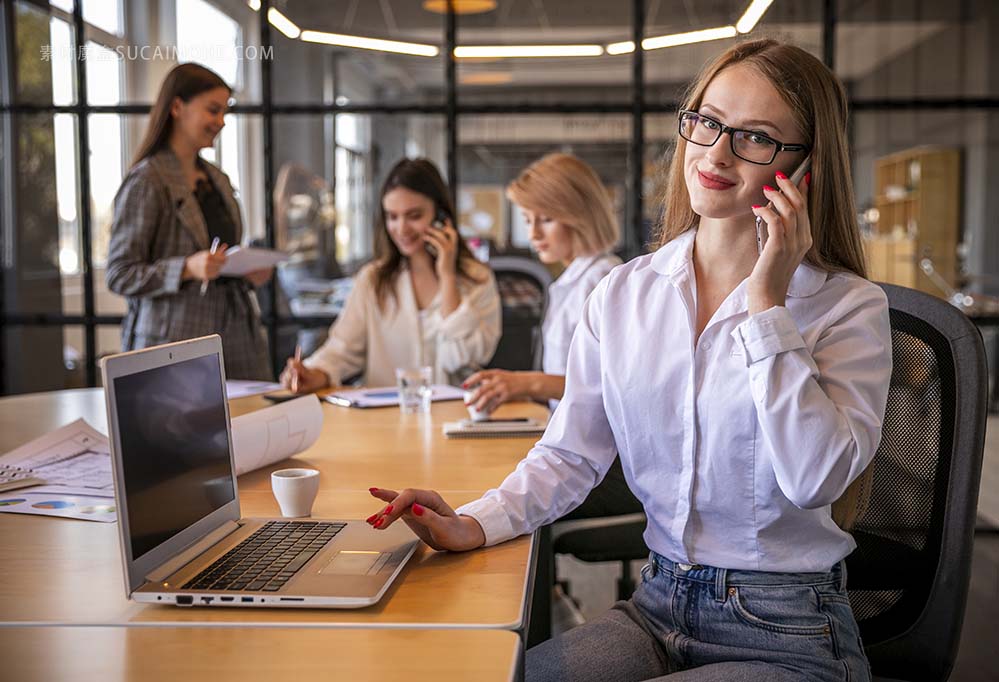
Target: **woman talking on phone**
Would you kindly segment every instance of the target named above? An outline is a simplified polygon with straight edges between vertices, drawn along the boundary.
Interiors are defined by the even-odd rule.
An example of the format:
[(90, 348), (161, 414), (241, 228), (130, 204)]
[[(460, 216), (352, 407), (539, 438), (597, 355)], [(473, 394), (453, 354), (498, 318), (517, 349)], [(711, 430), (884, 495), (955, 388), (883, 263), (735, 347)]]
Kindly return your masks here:
[[(829, 69), (806, 51), (768, 39), (735, 45), (709, 64), (690, 87), (678, 117), (678, 138), (664, 197), (664, 216), (657, 250), (614, 269), (591, 294), (571, 344), (564, 395), (540, 441), (499, 487), (455, 511), (432, 490), (371, 490), (384, 503), (369, 523), (383, 529), (401, 518), (435, 549), (468, 550), (514, 538), (562, 516), (585, 498), (619, 453), (627, 481), (645, 508), (650, 559), (637, 592), (602, 616), (526, 652), (528, 680), (870, 680), (870, 673), (846, 592), (843, 560), (856, 545), (832, 510), (871, 461), (879, 442), (891, 371), (891, 340), (887, 301), (881, 289), (867, 280), (852, 194), (846, 138), (847, 107), (844, 90)], [(810, 154), (813, 171), (795, 185), (788, 177)], [(761, 253), (757, 250), (755, 220), (759, 215), (770, 233)]]
[(500, 299), (491, 270), (474, 258), (453, 224), (454, 211), (446, 185), (434, 165), (426, 159), (402, 159), (390, 170), (380, 193), (374, 260), (359, 271), (344, 309), (331, 328), (326, 342), (307, 359), (289, 358), (280, 378), (284, 386), (298, 392), (309, 392), (339, 384), (346, 378), (363, 372), (363, 384), (371, 386), (394, 385), (396, 367), (432, 366), (434, 383), (452, 383), (459, 370), (487, 363), (495, 351), (501, 332)]
[(262, 326), (254, 288), (268, 281), (273, 269), (252, 272), (243, 277), (221, 276), (227, 247), (241, 243), (244, 230), (232, 186), (224, 172), (199, 157), (200, 149), (211, 147), (222, 128), (232, 89), (215, 73), (192, 62), (173, 68), (165, 79), (151, 113), (147, 129), (132, 166), (115, 198), (106, 277), (108, 289), (127, 298), (128, 309), (122, 327), (122, 349), (127, 351), (218, 332), (222, 339), (227, 379), (268, 379), (272, 377), (266, 337)]

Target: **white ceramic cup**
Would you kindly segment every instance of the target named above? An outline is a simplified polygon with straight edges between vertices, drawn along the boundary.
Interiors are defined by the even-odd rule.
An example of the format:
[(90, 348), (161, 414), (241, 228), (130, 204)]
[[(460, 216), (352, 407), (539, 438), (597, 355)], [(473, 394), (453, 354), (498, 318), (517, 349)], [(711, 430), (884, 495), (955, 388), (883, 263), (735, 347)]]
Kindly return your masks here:
[(470, 403), (475, 392), (472, 390), (466, 390), (463, 397), (466, 408), (467, 409), (471, 419), (476, 422), (488, 420), (492, 412), (488, 410), (480, 410)]
[(300, 468), (290, 468), (276, 471), (271, 474), (272, 491), (279, 504), (283, 516), (291, 518), (306, 517), (311, 516), (311, 509), (319, 488), (319, 471), (314, 469)]

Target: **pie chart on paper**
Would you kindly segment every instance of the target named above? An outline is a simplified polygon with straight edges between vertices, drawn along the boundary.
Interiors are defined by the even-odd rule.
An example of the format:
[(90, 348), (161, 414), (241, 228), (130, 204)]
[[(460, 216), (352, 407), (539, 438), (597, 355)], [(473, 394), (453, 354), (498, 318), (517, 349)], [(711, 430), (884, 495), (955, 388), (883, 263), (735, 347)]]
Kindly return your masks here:
[(74, 503), (61, 500), (50, 500), (36, 503), (32, 505), (33, 508), (57, 510), (69, 508), (75, 506)]

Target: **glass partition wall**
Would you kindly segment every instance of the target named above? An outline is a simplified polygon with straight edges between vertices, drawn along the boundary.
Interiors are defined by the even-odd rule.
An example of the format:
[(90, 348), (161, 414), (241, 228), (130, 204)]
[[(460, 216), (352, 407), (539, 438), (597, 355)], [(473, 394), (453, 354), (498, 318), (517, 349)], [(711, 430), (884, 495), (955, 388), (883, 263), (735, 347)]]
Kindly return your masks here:
[(227, 172), (237, 192), (249, 240), (284, 250), (292, 257), (260, 296), (276, 368), (303, 333), (322, 335), (346, 292), (341, 281), (371, 257), (379, 188), (389, 167), (403, 155), (433, 159), (452, 186), (462, 232), (494, 253), (531, 254), (519, 212), (505, 197), (504, 188), (526, 164), (551, 151), (570, 151), (592, 164), (611, 192), (623, 231), (617, 251), (626, 259), (646, 251), (659, 213), (658, 188), (676, 136), (675, 110), (685, 88), (704, 62), (740, 40), (771, 36), (794, 42), (827, 62), (845, 82), (851, 99), (855, 186), (867, 218), (879, 202), (875, 168), (882, 158), (923, 144), (961, 149), (960, 236), (967, 258), (962, 271), (987, 290), (999, 281), (999, 251), (987, 226), (999, 216), (999, 198), (985, 190), (994, 160), (999, 79), (999, 10), (994, 3), (869, 0), (725, 0), (705, 4), (662, 0), (380, 0), (0, 0), (0, 394), (98, 385), (98, 358), (116, 351), (125, 301), (106, 290), (104, 275), (114, 196), (130, 166), (163, 76), (176, 64), (193, 60), (214, 69), (233, 87), (233, 105), (215, 145), (202, 154)]

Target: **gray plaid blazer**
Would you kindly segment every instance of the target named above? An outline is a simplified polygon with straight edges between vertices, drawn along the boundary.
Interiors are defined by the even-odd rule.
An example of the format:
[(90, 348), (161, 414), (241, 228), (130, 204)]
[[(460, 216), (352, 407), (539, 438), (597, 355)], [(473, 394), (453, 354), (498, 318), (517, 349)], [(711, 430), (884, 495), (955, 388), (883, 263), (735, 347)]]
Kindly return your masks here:
[[(181, 281), (185, 257), (210, 247), (207, 227), (197, 199), (187, 185), (180, 162), (168, 146), (139, 162), (128, 173), (115, 198), (106, 276), (107, 287), (112, 291), (127, 298), (127, 313), (122, 326), (122, 350), (131, 350), (216, 333), (222, 337), (227, 379), (272, 379), (267, 345), (255, 292), (245, 279), (222, 279), (211, 282), (204, 298), (200, 294), (200, 281)], [(242, 240), (243, 227), (234, 192), (226, 174), (211, 164), (205, 162), (206, 173), (222, 196), (236, 226), (237, 240)]]

